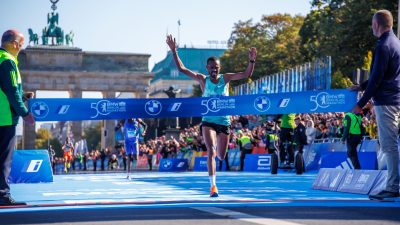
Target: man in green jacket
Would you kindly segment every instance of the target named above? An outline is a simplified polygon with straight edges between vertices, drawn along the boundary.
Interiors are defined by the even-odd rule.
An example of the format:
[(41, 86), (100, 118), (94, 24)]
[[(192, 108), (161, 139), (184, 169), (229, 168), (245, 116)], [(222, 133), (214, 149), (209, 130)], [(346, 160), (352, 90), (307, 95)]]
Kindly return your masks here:
[(361, 169), (361, 167), (358, 156), (357, 150), (357, 146), (361, 143), (362, 137), (364, 133), (365, 128), (364, 130), (362, 123), (362, 114), (347, 113), (345, 114), (344, 127), (344, 131), (342, 139), (342, 142), (346, 142), (347, 150), (347, 154), (353, 165), (354, 169)]
[(295, 118), (296, 114), (283, 114), (281, 117), (280, 131), (279, 140), (280, 159), (282, 166), (286, 163), (285, 167), (290, 167), (290, 165), (294, 163), (294, 153), (293, 149), (294, 133), (294, 128), (296, 127), (295, 122)]
[(34, 118), (33, 116), (24, 105), (23, 101), (28, 98), (33, 97), (33, 93), (23, 93), (22, 88), (21, 77), (19, 73), (17, 57), (24, 43), (24, 39), (23, 34), (15, 30), (8, 30), (2, 35), (0, 53), (0, 205), (24, 205), (27, 203), (17, 202), (10, 196), (10, 187), (8, 183), (8, 177), (10, 173), (12, 158), (16, 143), (16, 126), (20, 116), (23, 117), (24, 121), (30, 124), (34, 124)]

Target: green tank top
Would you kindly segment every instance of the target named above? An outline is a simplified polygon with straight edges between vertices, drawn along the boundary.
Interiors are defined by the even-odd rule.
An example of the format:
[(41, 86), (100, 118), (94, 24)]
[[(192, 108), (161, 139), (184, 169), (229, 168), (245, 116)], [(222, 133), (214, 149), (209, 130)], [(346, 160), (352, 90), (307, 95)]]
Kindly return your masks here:
[[(212, 97), (225, 96), (229, 96), (229, 85), (225, 83), (222, 73), (218, 75), (219, 81), (216, 85), (210, 79), (208, 75), (206, 78), (204, 92), (203, 91), (202, 97)], [(230, 116), (203, 116), (202, 121), (216, 124), (220, 125), (229, 126), (231, 122), (230, 121)]]

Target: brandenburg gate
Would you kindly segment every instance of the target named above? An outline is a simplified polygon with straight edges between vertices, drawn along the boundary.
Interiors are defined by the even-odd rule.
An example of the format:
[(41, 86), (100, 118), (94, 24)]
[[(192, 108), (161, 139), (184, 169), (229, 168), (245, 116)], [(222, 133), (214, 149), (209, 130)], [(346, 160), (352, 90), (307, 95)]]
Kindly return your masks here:
[[(120, 53), (100, 52), (86, 52), (79, 48), (71, 46), (74, 43), (71, 37), (72, 31), (66, 36), (69, 45), (64, 45), (64, 40), (63, 31), (57, 26), (58, 22), (58, 15), (53, 12), (48, 14), (48, 26), (43, 30), (42, 45), (38, 45), (38, 36), (30, 29), (29, 45), (33, 40), (33, 46), (30, 45), (19, 54), (18, 58), (20, 71), (23, 82), (23, 88), (26, 93), (28, 91), (35, 92), (39, 90), (56, 91), (68, 91), (71, 98), (82, 98), (82, 91), (94, 91), (101, 92), (104, 98), (115, 98), (117, 92), (129, 92), (134, 93), (135, 97), (142, 98), (146, 98), (146, 91), (150, 84), (150, 80), (155, 76), (148, 71), (148, 66), (149, 54)], [(102, 143), (106, 143), (104, 147), (110, 147), (115, 145), (114, 134), (115, 120), (103, 122)], [(36, 135), (34, 127), (24, 123), (23, 128), (23, 149), (34, 149)], [(76, 141), (80, 140), (82, 136), (82, 126), (81, 122), (72, 122), (72, 129), (73, 136)], [(55, 4), (59, 0), (50, 0), (53, 4), (52, 9), (56, 9)], [(50, 33), (50, 26), (53, 26), (54, 34)]]

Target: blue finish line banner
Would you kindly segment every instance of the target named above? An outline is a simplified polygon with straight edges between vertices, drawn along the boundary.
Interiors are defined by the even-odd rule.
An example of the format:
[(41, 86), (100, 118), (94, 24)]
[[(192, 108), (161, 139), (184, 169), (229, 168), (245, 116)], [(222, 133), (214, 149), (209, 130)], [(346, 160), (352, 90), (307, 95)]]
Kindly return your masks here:
[(29, 101), (29, 108), (37, 121), (68, 121), (91, 120), (108, 120), (130, 118), (154, 118), (177, 117), (191, 117), (214, 116), (232, 115), (265, 114), (312, 113), (331, 112), (349, 112), (356, 103), (357, 92), (340, 89), (335, 90), (311, 91), (300, 92), (267, 94), (232, 96), (224, 96), (201, 98), (173, 98), (151, 99), (121, 99), (117, 98), (107, 99), (83, 99), (79, 98), (47, 99), (33, 99)]

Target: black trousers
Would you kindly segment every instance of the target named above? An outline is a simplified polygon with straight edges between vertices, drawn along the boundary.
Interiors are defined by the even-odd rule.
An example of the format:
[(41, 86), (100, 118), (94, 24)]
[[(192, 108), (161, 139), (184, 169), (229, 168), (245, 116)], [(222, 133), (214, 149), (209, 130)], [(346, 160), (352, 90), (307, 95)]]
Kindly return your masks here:
[(152, 156), (149, 157), (148, 155), (147, 163), (148, 161), (149, 170), (152, 170)]
[(0, 171), (1, 169), (0, 176), (0, 197), (9, 197), (10, 195), (10, 187), (8, 183), (8, 177), (10, 173), (13, 154), (15, 148), (16, 142), (16, 128), (15, 124), (10, 126), (0, 126)]
[(127, 168), (127, 161), (126, 156), (127, 155), (123, 154), (122, 159), (123, 166), (124, 168), (124, 172)]
[(85, 156), (87, 155), (83, 156), (83, 170), (86, 171), (87, 169), (87, 156)]
[(244, 161), (246, 154), (250, 154), (252, 153), (252, 149), (243, 149), (241, 150), (240, 161), (240, 171), (243, 171), (244, 167)]
[(296, 149), (297, 149), (299, 153), (303, 153), (304, 145), (300, 144), (297, 144)]
[(359, 135), (349, 135), (349, 136), (346, 141), (347, 150), (347, 154), (353, 165), (354, 169), (361, 169), (360, 163), (358, 158), (357, 147), (361, 142), (361, 136)]
[(101, 157), (100, 164), (101, 162), (101, 170), (104, 171), (105, 169), (105, 157)]
[(288, 160), (287, 163), (292, 163), (294, 162), (294, 158), (293, 143), (293, 138), (294, 132), (292, 128), (281, 128), (280, 137), (280, 143), (279, 147), (280, 153), (280, 160), (281, 162), (285, 162), (286, 160), (286, 156), (288, 156)]

